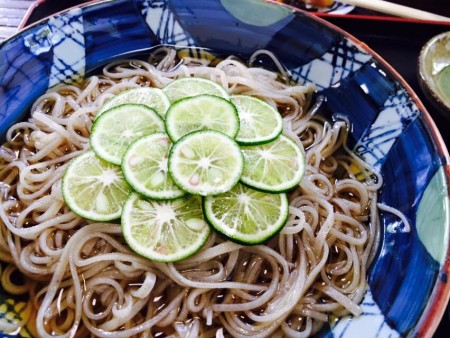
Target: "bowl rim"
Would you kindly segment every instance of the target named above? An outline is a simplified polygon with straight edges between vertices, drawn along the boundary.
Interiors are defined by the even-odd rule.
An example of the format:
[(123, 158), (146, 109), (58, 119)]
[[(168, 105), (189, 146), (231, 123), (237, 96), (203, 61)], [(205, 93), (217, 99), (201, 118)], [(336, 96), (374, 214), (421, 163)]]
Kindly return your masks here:
[[(325, 16), (314, 14), (284, 3), (281, 3), (276, 0), (260, 0), (268, 3), (287, 8), (293, 12), (299, 12), (310, 19), (330, 28), (352, 42), (359, 48), (367, 53), (389, 72), (393, 79), (402, 85), (409, 96), (420, 111), (420, 115), (423, 119), (423, 123), (428, 133), (436, 147), (441, 159), (447, 186), (447, 196), (450, 197), (450, 157), (448, 149), (435, 123), (427, 109), (418, 96), (402, 76), (382, 57), (365, 43), (358, 39), (350, 33), (327, 21)], [(408, 334), (408, 336), (417, 337), (432, 337), (438, 326), (445, 312), (450, 299), (450, 283), (446, 281), (450, 276), (450, 240), (447, 246), (445, 263), (440, 268), (439, 273), (445, 272), (445, 281), (438, 275), (427, 302), (415, 326)], [(26, 32), (43, 23), (49, 20), (49, 18), (56, 17), (75, 8), (80, 8), (101, 6), (107, 3), (112, 3), (120, 0), (90, 0), (90, 1), (77, 5), (68, 8), (41, 19), (23, 28), (21, 28), (13, 35), (0, 43), (0, 49), (8, 42), (18, 38)], [(32, 7), (35, 7), (46, 0), (42, 0), (35, 3)], [(31, 13), (31, 7), (28, 14)]]

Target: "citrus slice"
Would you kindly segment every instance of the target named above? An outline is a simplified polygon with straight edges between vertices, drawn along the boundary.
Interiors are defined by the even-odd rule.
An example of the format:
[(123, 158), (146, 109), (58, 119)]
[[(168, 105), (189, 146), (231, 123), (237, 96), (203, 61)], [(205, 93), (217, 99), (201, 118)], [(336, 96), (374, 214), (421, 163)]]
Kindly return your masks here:
[(175, 142), (183, 136), (191, 132), (201, 130), (214, 130), (219, 131), (233, 138), (234, 138), (239, 129), (239, 120), (236, 108), (231, 102), (217, 96), (207, 95), (199, 95), (180, 100), (172, 104), (166, 115), (166, 130), (172, 140)]
[(96, 221), (108, 221), (116, 219), (120, 217), (122, 211), (122, 207), (131, 191), (131, 188), (123, 177), (121, 168), (97, 157), (93, 151), (87, 151), (87, 152), (75, 158), (69, 165), (64, 175), (62, 182), (62, 187), (63, 197), (66, 203), (73, 212), (84, 218)]
[(208, 196), (204, 198), (203, 209), (208, 223), (217, 231), (233, 241), (248, 245), (252, 245), (264, 243), (278, 233), (284, 225), (288, 217), (289, 203), (286, 194), (274, 194), (257, 191), (247, 187), (241, 184), (237, 184), (233, 189), (225, 193), (215, 196)]
[(283, 135), (269, 143), (255, 146), (245, 146), (241, 147), (244, 158), (244, 170), (241, 178), (241, 182), (255, 189), (274, 193), (287, 191), (293, 188), (299, 184), (304, 173), (304, 156), (301, 149), (294, 141)]
[(257, 98), (245, 95), (236, 95), (231, 97), (231, 101), (237, 108), (240, 121), (240, 128), (238, 133), (235, 138), (238, 143), (246, 145), (251, 145), (267, 143), (275, 139), (281, 134), (283, 127), (283, 121), (280, 114), (276, 108)]
[(222, 97), (228, 100), (229, 96), (228, 92), (221, 86), (213, 81), (201, 78), (195, 77), (187, 77), (178, 79), (170, 83), (163, 88), (163, 91), (167, 96), (171, 102), (174, 102), (181, 99), (202, 94), (207, 94)]
[(172, 262), (180, 260), (192, 255), (200, 249), (208, 238), (210, 229), (203, 217), (201, 197), (192, 195), (169, 201), (156, 201), (148, 200), (136, 193), (131, 193), (125, 204), (121, 219), (123, 235), (129, 246), (137, 253), (154, 261), (167, 262)]
[(173, 182), (168, 172), (168, 158), (169, 150), (172, 144), (169, 137), (164, 133), (155, 133), (139, 139), (130, 145), (123, 158), (122, 165), (122, 169), (127, 182), (132, 186), (134, 190), (147, 197), (155, 199), (174, 199), (182, 196), (186, 193), (177, 187)]
[(102, 114), (93, 124), (90, 137), (90, 143), (93, 149), (98, 156), (103, 159), (114, 164), (120, 165), (124, 154), (128, 146), (136, 140), (146, 135), (159, 131), (164, 131), (164, 121), (154, 110), (144, 105), (136, 104), (124, 104), (113, 108)]
[(152, 87), (144, 87), (140, 88), (136, 88), (125, 91), (113, 97), (102, 105), (96, 115), (96, 118), (102, 114), (106, 111), (117, 106), (124, 104), (130, 103), (139, 104), (143, 104), (153, 109), (162, 117), (164, 117), (166, 112), (170, 105), (169, 99), (161, 89)]
[(243, 168), (243, 158), (238, 144), (228, 136), (216, 131), (207, 130), (190, 133), (182, 138), (172, 146), (169, 156), (169, 171), (175, 183), (184, 190), (193, 194), (205, 195), (216, 195), (229, 190), (237, 183), (241, 175)]

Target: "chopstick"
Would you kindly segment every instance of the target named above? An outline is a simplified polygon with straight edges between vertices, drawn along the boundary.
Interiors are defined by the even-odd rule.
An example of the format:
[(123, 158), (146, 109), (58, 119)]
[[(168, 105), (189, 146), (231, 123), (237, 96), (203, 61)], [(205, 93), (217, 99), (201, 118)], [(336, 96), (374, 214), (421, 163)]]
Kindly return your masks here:
[[(450, 18), (436, 14), (417, 9), (402, 5), (382, 0), (339, 0), (339, 2), (352, 5), (363, 8), (401, 17), (408, 18), (423, 20), (439, 21), (443, 21), (450, 22)], [(321, 1), (315, 0), (305, 0), (306, 3), (314, 4)]]

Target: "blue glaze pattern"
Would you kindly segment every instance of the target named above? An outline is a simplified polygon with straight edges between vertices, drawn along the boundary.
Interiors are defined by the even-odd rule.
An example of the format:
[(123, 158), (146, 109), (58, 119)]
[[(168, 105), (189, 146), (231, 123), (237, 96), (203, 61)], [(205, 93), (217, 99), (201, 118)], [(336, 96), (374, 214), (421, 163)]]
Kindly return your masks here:
[(49, 26), (51, 30), (51, 40), (53, 52), (53, 60), (50, 73), (49, 82), (49, 88), (62, 82), (67, 83), (73, 82), (84, 76), (85, 66), (85, 48), (84, 37), (83, 18), (81, 9), (76, 8), (68, 11), (58, 16), (49, 19)]
[(167, 0), (163, 1), (155, 1), (147, 0), (141, 2), (140, 6), (141, 8), (141, 12), (145, 18), (147, 24), (157, 39), (166, 44), (178, 46), (194, 46), (195, 42), (185, 30), (181, 26), (171, 9), (169, 8)]
[(117, 0), (110, 4), (106, 3), (96, 6), (88, 6), (83, 9), (84, 30), (86, 55), (86, 68), (87, 72), (99, 66), (118, 59), (123, 58), (138, 50), (147, 49), (158, 44), (162, 43), (147, 25), (145, 19), (138, 9), (139, 4), (134, 1), (122, 0)]
[(336, 38), (333, 45), (329, 48), (327, 52), (314, 59), (308, 63), (292, 70), (293, 79), (298, 82), (309, 83), (315, 83), (319, 89), (325, 89), (333, 85), (337, 85), (341, 81), (361, 68), (365, 64), (371, 60), (371, 56), (361, 50), (350, 41), (346, 39)]
[(43, 93), (48, 87), (50, 70), (53, 62), (53, 54), (51, 50), (46, 47), (36, 56), (38, 47), (30, 41), (34, 40), (39, 42), (48, 39), (49, 30), (48, 27), (39, 27), (37, 30), (25, 33), (21, 39), (17, 38), (5, 42), (1, 49), (1, 54), (0, 77), (1, 81), (0, 94), (0, 117), (1, 121), (0, 126), (0, 134), (3, 137), (8, 127), (27, 113), (27, 109), (37, 97)]
[[(229, 1), (211, 0), (207, 2), (192, 0), (114, 0), (71, 10), (37, 24), (0, 45), (0, 133), (3, 138), (9, 126), (26, 115), (32, 102), (50, 87), (60, 82), (73, 81), (101, 65), (164, 44), (205, 47), (219, 54), (236, 54), (245, 60), (257, 49), (267, 49), (274, 52), (296, 81), (314, 84), (327, 98), (326, 108), (329, 113), (346, 115), (353, 124), (352, 136), (356, 153), (382, 172), (385, 184), (379, 198), (380, 202), (401, 210), (412, 225), (411, 233), (404, 233), (404, 224), (390, 213), (382, 212), (382, 239), (380, 249), (368, 277), (369, 288), (362, 304), (363, 313), (359, 318), (347, 317), (322, 330), (319, 337), (375, 337), (379, 338), (415, 335), (418, 331), (427, 329), (421, 322), (430, 321), (427, 305), (436, 300), (432, 297), (446, 280), (438, 277), (448, 272), (448, 264), (444, 259), (442, 264), (431, 255), (416, 229), (417, 212), (425, 191), (437, 172), (444, 172), (447, 154), (436, 145), (437, 141), (421, 110), (396, 75), (369, 51), (331, 27), (303, 13), (280, 8), (273, 4), (258, 3), (255, 11), (267, 5), (267, 16), (276, 12), (276, 16), (266, 18), (247, 16), (245, 20), (234, 14)], [(436, 212), (440, 212), (442, 222), (448, 222), (449, 207), (447, 199)], [(433, 239), (448, 244), (448, 230), (442, 239)], [(440, 188), (447, 192), (448, 176)], [(245, 6), (246, 10), (253, 10), (249, 1)], [(443, 224), (443, 229), (448, 229), (448, 224)]]
[(419, 109), (411, 100), (404, 88), (400, 88), (387, 99), (377, 117), (368, 130), (367, 128), (355, 147), (355, 151), (374, 167), (378, 169), (384, 164), (386, 157), (396, 140), (402, 133), (410, 122), (416, 118), (420, 113)]
[[(395, 338), (400, 336), (398, 332), (389, 325), (381, 310), (373, 298), (372, 292), (369, 290), (366, 294), (361, 306), (363, 311), (363, 315), (356, 319), (352, 317), (347, 317), (340, 320), (332, 330), (334, 337), (338, 338), (355, 337), (364, 332), (364, 337), (367, 338), (386, 337)], [(372, 327), (377, 329), (375, 330), (366, 330)]]
[[(379, 66), (372, 62), (366, 64), (353, 73), (348, 77), (323, 91), (324, 94), (327, 98), (327, 107), (329, 111), (335, 114), (343, 114), (351, 117), (352, 127), (352, 135), (355, 140), (359, 140), (370, 125), (373, 122), (388, 98), (394, 94), (396, 83), (385, 75), (381, 75)], [(350, 91), (353, 95), (347, 95)]]
[(391, 324), (402, 334), (408, 333), (413, 327), (426, 304), (426, 300), (435, 282), (440, 264), (427, 251), (417, 234), (415, 227), (417, 209), (424, 191), (435, 174), (441, 167), (441, 162), (435, 147), (430, 141), (424, 129), (422, 118), (417, 118), (408, 125), (388, 153), (382, 168), (382, 173), (386, 182), (395, 182), (395, 184), (386, 184), (380, 196), (380, 201), (385, 204), (399, 209), (413, 226), (412, 235), (403, 231), (405, 225), (395, 216), (382, 213), (382, 219), (384, 232), (382, 245), (378, 260), (374, 265), (369, 281), (375, 299)]

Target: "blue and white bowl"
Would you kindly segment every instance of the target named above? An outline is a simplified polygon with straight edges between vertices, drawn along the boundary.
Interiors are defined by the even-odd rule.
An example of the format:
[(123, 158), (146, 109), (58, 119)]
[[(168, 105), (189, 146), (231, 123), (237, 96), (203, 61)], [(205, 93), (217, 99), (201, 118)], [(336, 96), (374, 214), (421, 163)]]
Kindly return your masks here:
[(359, 318), (346, 317), (327, 327), (320, 335), (327, 337), (407, 337), (431, 336), (442, 317), (450, 293), (449, 206), (450, 161), (445, 145), (428, 113), (411, 89), (389, 65), (359, 41), (341, 30), (303, 12), (271, 3), (237, 0), (112, 0), (71, 9), (34, 24), (0, 45), (0, 135), (4, 135), (10, 125), (26, 116), (32, 102), (48, 88), (81, 76), (101, 65), (160, 44), (205, 47), (222, 54), (238, 54), (244, 59), (260, 48), (274, 51), (296, 81), (314, 83), (326, 97), (329, 110), (345, 115), (353, 122), (354, 151), (383, 173), (385, 184), (378, 200), (401, 210), (412, 225), (412, 233), (397, 232), (401, 221), (388, 215), (381, 214), (383, 228), (381, 246), (368, 275), (369, 288), (362, 303), (363, 313)]

